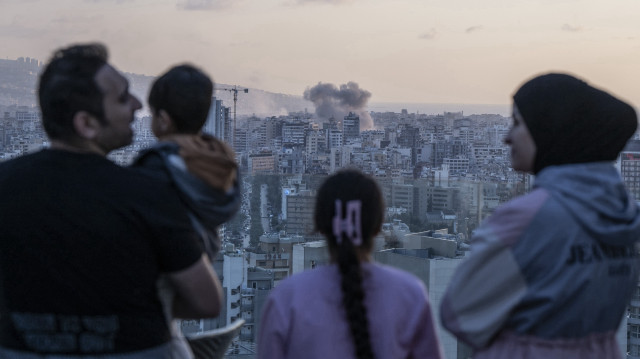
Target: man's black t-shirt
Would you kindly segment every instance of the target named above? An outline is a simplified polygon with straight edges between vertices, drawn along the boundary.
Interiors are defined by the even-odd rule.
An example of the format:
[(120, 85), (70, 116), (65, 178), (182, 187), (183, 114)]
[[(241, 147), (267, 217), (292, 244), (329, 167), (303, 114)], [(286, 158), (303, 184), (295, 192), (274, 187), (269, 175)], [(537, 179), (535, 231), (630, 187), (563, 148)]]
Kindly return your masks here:
[(137, 351), (163, 344), (169, 339), (167, 325), (157, 296), (156, 281), (160, 272), (172, 272), (184, 269), (195, 263), (202, 253), (186, 213), (177, 196), (167, 185), (129, 169), (120, 167), (99, 155), (75, 153), (57, 150), (45, 150), (0, 164), (0, 347), (44, 353), (99, 354)]

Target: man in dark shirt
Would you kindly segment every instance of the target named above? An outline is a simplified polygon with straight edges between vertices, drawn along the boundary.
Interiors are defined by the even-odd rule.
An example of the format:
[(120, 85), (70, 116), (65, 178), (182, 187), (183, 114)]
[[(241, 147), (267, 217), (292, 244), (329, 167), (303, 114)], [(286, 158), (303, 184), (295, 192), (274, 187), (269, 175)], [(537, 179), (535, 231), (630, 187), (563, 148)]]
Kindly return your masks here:
[(105, 158), (110, 151), (131, 143), (133, 135), (131, 127), (135, 111), (141, 107), (139, 100), (129, 93), (127, 80), (107, 62), (107, 51), (101, 44), (73, 46), (56, 52), (41, 76), (38, 90), (43, 124), (51, 142), (51, 148), (0, 164), (0, 340), (0, 357), (35, 358), (51, 354), (67, 357), (100, 358), (165, 358), (168, 352), (169, 333), (156, 290), (156, 281), (160, 273), (166, 273), (177, 293), (173, 308), (175, 316), (183, 318), (213, 317), (219, 313), (221, 302), (221, 287), (208, 259), (203, 253), (185, 210), (176, 194), (167, 184), (129, 169), (120, 167)]

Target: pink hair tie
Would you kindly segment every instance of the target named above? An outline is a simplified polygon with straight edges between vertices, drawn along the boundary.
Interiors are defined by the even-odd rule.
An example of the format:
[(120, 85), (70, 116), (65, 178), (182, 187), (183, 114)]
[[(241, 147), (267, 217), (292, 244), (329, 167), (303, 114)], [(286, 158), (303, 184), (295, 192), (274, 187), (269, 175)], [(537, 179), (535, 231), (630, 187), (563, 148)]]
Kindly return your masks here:
[(354, 246), (359, 246), (362, 244), (361, 221), (361, 210), (362, 202), (359, 200), (351, 200), (346, 203), (346, 211), (344, 219), (342, 215), (342, 201), (338, 198), (335, 202), (335, 215), (333, 219), (333, 233), (338, 244), (342, 244), (342, 234), (344, 233)]

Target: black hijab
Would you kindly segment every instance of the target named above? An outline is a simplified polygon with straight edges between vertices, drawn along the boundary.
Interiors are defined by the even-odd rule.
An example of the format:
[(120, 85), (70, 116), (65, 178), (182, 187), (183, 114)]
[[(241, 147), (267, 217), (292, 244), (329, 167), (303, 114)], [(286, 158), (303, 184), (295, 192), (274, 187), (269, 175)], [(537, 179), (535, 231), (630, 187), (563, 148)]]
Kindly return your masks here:
[(613, 161), (637, 129), (637, 118), (635, 110), (628, 104), (599, 89), (594, 88), (583, 81), (569, 75), (552, 73), (533, 78), (524, 84), (512, 97), (536, 145), (536, 155), (533, 172), (537, 173), (544, 168), (551, 165), (605, 161)]

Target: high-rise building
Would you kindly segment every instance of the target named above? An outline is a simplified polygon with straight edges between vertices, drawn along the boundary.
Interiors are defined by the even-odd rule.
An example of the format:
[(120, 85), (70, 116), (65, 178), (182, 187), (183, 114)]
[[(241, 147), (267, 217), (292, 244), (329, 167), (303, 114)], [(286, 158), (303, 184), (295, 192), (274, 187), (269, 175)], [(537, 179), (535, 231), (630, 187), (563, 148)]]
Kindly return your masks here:
[(291, 257), (292, 249), (294, 244), (304, 242), (304, 237), (295, 235), (288, 236), (282, 233), (271, 233), (260, 236), (258, 248), (254, 248), (247, 252), (247, 259), (250, 265), (256, 267), (270, 270), (273, 274), (272, 278), (275, 285), (281, 280), (287, 277), (291, 272)]
[(359, 116), (350, 112), (346, 117), (345, 115), (342, 125), (343, 139), (344, 143), (348, 143), (351, 139), (358, 139), (360, 136), (360, 121)]
[(257, 267), (251, 267), (247, 269), (247, 288), (241, 290), (241, 298), (239, 307), (241, 314), (241, 318), (246, 321), (242, 328), (239, 336), (241, 341), (246, 341), (252, 343), (257, 343), (257, 337), (260, 320), (265, 303), (270, 292), (274, 287), (274, 271)]
[[(619, 155), (616, 162), (616, 166), (620, 172), (622, 178), (626, 188), (636, 201), (640, 201), (640, 140), (630, 140)], [(627, 335), (622, 337), (618, 335), (619, 343), (624, 339), (628, 340), (626, 347), (627, 359), (640, 359), (640, 282), (636, 287), (629, 305), (627, 318), (625, 318), (627, 323)]]
[(315, 193), (309, 190), (305, 190), (293, 195), (287, 196), (287, 233), (292, 234), (306, 235), (312, 233), (314, 227), (313, 218), (313, 214), (316, 198)]
[(308, 122), (305, 122), (300, 120), (296, 120), (292, 122), (286, 122), (282, 124), (282, 141), (283, 145), (304, 145), (305, 141), (305, 136), (309, 126)]
[(278, 155), (278, 163), (279, 173), (284, 174), (301, 174), (305, 172), (305, 154), (302, 145), (289, 148), (282, 148), (282, 152)]
[(241, 299), (241, 291), (243, 287), (246, 287), (246, 266), (244, 256), (243, 254), (232, 250), (224, 252), (223, 263), (223, 280), (222, 284), (226, 301), (225, 326), (242, 317), (239, 306)]
[(341, 130), (329, 128), (326, 132), (327, 136), (327, 141), (326, 141), (328, 144), (327, 149), (329, 150), (338, 148), (342, 147), (343, 143), (343, 134)]
[(242, 153), (247, 152), (249, 149), (249, 142), (247, 132), (246, 130), (236, 128), (235, 133), (233, 145), (235, 153), (239, 154)]
[(468, 143), (473, 142), (474, 138), (474, 133), (472, 120), (468, 118), (459, 119), (454, 121), (453, 136), (463, 142)]
[(230, 112), (229, 108), (224, 106), (222, 100), (218, 100), (214, 97), (213, 97), (207, 120), (203, 128), (203, 132), (210, 134), (226, 142), (231, 143), (230, 116), (229, 117)]
[[(457, 267), (463, 261), (461, 256), (444, 256), (452, 251), (438, 250), (439, 247), (448, 248), (450, 243), (439, 246), (438, 241), (452, 242), (448, 239), (431, 238), (422, 245), (433, 247), (416, 249), (392, 249), (374, 252), (374, 261), (404, 270), (413, 274), (423, 281), (428, 293), (434, 318), (439, 318), (439, 308), (446, 289)], [(446, 358), (458, 359), (466, 359), (471, 357), (470, 349), (458, 341), (442, 327), (439, 320), (434, 320), (443, 349)], [(455, 241), (452, 247), (456, 247)]]
[(617, 160), (616, 165), (620, 172), (624, 183), (630, 194), (634, 197), (636, 201), (640, 201), (640, 140), (631, 140), (619, 155)]
[(271, 174), (275, 173), (276, 169), (276, 157), (273, 153), (269, 152), (260, 152), (262, 153), (253, 154), (248, 156), (248, 170), (251, 175), (258, 174)]
[(417, 161), (417, 149), (420, 148), (421, 140), (419, 128), (406, 124), (401, 124), (398, 129), (399, 135), (398, 133), (396, 141), (399, 146), (411, 149), (411, 160), (412, 165), (415, 165)]
[(305, 150), (307, 157), (306, 168), (312, 167), (312, 158), (316, 158), (320, 154), (325, 154), (327, 150), (327, 145), (326, 130), (310, 130), (307, 134), (305, 138)]
[(318, 266), (328, 264), (330, 261), (326, 240), (315, 241), (297, 244), (293, 246), (292, 265), (292, 275), (308, 269), (312, 269)]
[(429, 181), (425, 179), (419, 179), (414, 181), (413, 182), (413, 210), (412, 217), (416, 219), (421, 222), (424, 222), (426, 218), (426, 213), (428, 212), (429, 198)]
[(339, 149), (337, 148), (332, 148), (330, 154), (331, 152), (330, 159), (330, 172), (332, 173), (338, 170), (351, 164), (351, 157), (352, 149), (349, 147), (343, 147)]
[(459, 192), (459, 188), (451, 187), (439, 187), (431, 187), (427, 189), (430, 207), (429, 209), (432, 211), (440, 211), (444, 210), (455, 209), (456, 200)]
[(467, 173), (469, 170), (469, 164), (470, 162), (468, 156), (457, 156), (453, 158), (443, 158), (443, 164), (448, 166), (449, 171), (453, 173)]
[(391, 186), (391, 200), (386, 204), (390, 207), (399, 208), (404, 208), (408, 214), (413, 214), (414, 206), (414, 186), (410, 184), (398, 183), (393, 183)]
[(619, 343), (620, 342), (624, 341), (620, 339), (627, 339), (626, 351), (621, 351), (627, 353), (626, 359), (640, 359), (640, 282), (636, 287), (633, 293), (629, 306), (627, 318), (624, 318), (623, 324), (626, 323), (626, 331), (627, 335), (621, 338), (618, 336)]
[(271, 117), (266, 119), (262, 122), (260, 127), (261, 137), (264, 141), (258, 145), (264, 147), (272, 147), (274, 144), (274, 140), (282, 137), (282, 131), (283, 121), (275, 117)]

